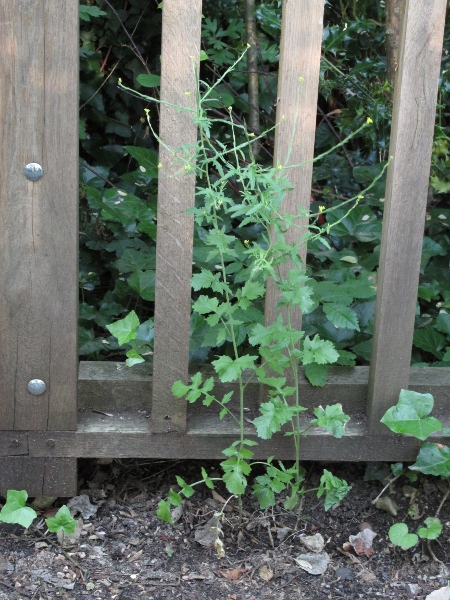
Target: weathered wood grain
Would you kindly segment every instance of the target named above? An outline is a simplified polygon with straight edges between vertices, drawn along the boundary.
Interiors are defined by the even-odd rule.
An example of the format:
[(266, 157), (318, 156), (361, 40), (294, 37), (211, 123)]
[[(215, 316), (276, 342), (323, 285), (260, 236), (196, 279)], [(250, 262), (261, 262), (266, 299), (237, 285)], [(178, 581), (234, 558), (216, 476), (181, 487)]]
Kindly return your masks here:
[(48, 458), (44, 457), (32, 458), (15, 456), (7, 458), (2, 458), (0, 472), (0, 495), (6, 495), (7, 489), (14, 489), (18, 490), (25, 489), (30, 497), (43, 496), (71, 497), (77, 494), (77, 458)]
[[(44, 432), (30, 432), (29, 437), (30, 456), (43, 457), (49, 456), (84, 457), (161, 458), (223, 459), (222, 449), (238, 438), (238, 431), (233, 423), (220, 421), (211, 414), (197, 415), (191, 422), (187, 433), (176, 432), (155, 434), (150, 432), (148, 419), (132, 413), (118, 413), (110, 418), (93, 413), (88, 412), (81, 414), (78, 432), (52, 432), (50, 448), (48, 444), (48, 434)], [(302, 439), (301, 452), (302, 460), (341, 461), (414, 461), (421, 443), (412, 437), (395, 435), (381, 436), (369, 435), (365, 421), (348, 423), (345, 436), (339, 440), (322, 430), (313, 429)], [(278, 435), (269, 440), (258, 440), (258, 445), (252, 448), (256, 458), (264, 459), (271, 455), (278, 459), (294, 459), (292, 438)], [(246, 438), (256, 439), (255, 432), (252, 426), (246, 426)], [(434, 436), (433, 440), (448, 443), (449, 436)]]
[[(124, 368), (123, 363), (91, 362), (81, 362), (79, 370), (78, 393), (80, 409), (93, 409), (107, 412), (149, 410), (153, 402), (152, 383), (152, 366), (148, 364), (138, 365), (130, 369)], [(343, 405), (343, 409), (350, 414), (365, 412), (369, 373), (369, 367), (330, 367), (328, 382), (325, 387), (314, 387), (306, 380), (303, 367), (299, 371), (299, 391), (301, 404), (307, 407), (312, 407), (339, 402)], [(447, 414), (450, 401), (450, 369), (434, 367), (413, 367), (410, 372), (410, 388), (422, 393), (431, 393), (435, 400), (434, 414), (441, 416)], [(258, 383), (247, 379), (248, 374), (244, 372), (244, 380), (246, 386), (245, 404), (252, 412), (258, 408), (260, 401), (260, 388)], [(237, 384), (224, 384), (220, 382), (211, 366), (204, 366), (193, 371), (201, 370), (204, 379), (215, 376), (215, 392), (220, 397), (232, 390), (238, 395)], [(200, 404), (189, 405), (189, 413), (194, 413), (200, 410)]]
[[(76, 426), (77, 331), (78, 163), (78, 4), (70, 0), (31, 0), (25, 3), (6, 0), (0, 3), (0, 142), (0, 306), (0, 428), (23, 430), (32, 429), (70, 429)], [(24, 166), (35, 161), (44, 167), (44, 178), (35, 182), (28, 181), (23, 174)], [(48, 392), (36, 398), (27, 392), (27, 383), (34, 378), (45, 380)]]
[[(195, 189), (195, 165), (191, 158), (191, 174), (183, 168), (183, 164), (172, 152), (187, 144), (195, 144), (197, 137), (197, 127), (193, 123), (197, 84), (194, 70), (199, 64), (201, 20), (201, 0), (165, 0), (163, 4), (162, 56), (161, 85), (160, 136), (163, 142), (160, 146), (159, 160), (161, 165), (158, 181), (158, 219), (156, 271), (154, 361), (153, 397), (158, 399), (152, 406), (152, 416), (155, 428), (160, 431), (183, 430), (186, 425), (186, 403), (174, 401), (171, 392), (173, 382), (180, 379), (186, 381), (188, 371), (191, 303), (190, 280), (192, 269), (193, 217), (185, 212), (194, 205)], [(164, 104), (165, 102), (191, 109), (183, 110)]]
[[(284, 1), (282, 11), (282, 25), (276, 120), (274, 166), (303, 165), (288, 170), (285, 174), (294, 189), (286, 194), (282, 209), (285, 215), (299, 215), (301, 211), (309, 211), (311, 192), (312, 163), (314, 148), (323, 20), (324, 3), (307, 0)], [(266, 323), (271, 323), (276, 319), (279, 294), (271, 278), (266, 288), (265, 317)], [(309, 219), (304, 217), (296, 220), (285, 235), (286, 242), (299, 244), (305, 234)], [(293, 326), (301, 329), (301, 315), (299, 309), (292, 318)], [(304, 261), (306, 257), (306, 244), (302, 244), (300, 252)], [(284, 275), (290, 266), (286, 264), (282, 267)]]
[(390, 148), (389, 153), (393, 158), (388, 170), (380, 259), (373, 345), (369, 383), (368, 413), (371, 433), (385, 433), (385, 429), (379, 422), (387, 408), (396, 403), (400, 389), (408, 387), (417, 293), (433, 134), (446, 5), (445, 0), (424, 3), (420, 0), (404, 1), (400, 39), (400, 56), (395, 90)]

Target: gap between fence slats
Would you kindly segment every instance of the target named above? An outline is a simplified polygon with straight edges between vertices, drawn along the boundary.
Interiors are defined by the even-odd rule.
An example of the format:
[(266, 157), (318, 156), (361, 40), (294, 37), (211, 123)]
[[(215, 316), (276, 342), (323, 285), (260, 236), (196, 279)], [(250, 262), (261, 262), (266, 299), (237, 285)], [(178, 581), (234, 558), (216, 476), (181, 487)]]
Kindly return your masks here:
[[(291, 2), (285, 0), (282, 9), (282, 25), (276, 123), (274, 166), (295, 165), (313, 160), (316, 125), (316, 120), (324, 6), (323, 2), (312, 2), (308, 0), (298, 0)], [(285, 174), (294, 189), (286, 195), (282, 209), (285, 214), (298, 215), (301, 209), (308, 210), (310, 204), (312, 172), (312, 162), (289, 170)], [(268, 325), (276, 319), (279, 294), (271, 278), (267, 282), (265, 309), (265, 320)], [(285, 236), (287, 243), (298, 243), (306, 232), (308, 218), (295, 220), (296, 225), (302, 228), (290, 227)], [(293, 326), (301, 329), (301, 314), (298, 310), (292, 320)], [(301, 250), (302, 258), (306, 259), (306, 243)], [(284, 274), (289, 267), (286, 263), (283, 267)]]
[[(0, 120), (0, 288), (0, 427), (5, 429), (72, 429), (76, 427), (78, 282), (77, 277), (78, 230), (78, 70), (79, 50), (78, 27), (78, 3), (68, 0), (31, 1), (24, 3), (3, 0), (0, 5)], [(44, 177), (36, 182), (27, 181), (23, 172), (25, 165), (35, 161), (44, 167)], [(27, 390), (28, 381), (35, 378), (42, 379), (48, 388), (42, 396), (32, 396)]]
[(397, 402), (400, 389), (408, 387), (423, 233), (426, 205), (438, 83), (445, 20), (446, 0), (436, 0), (430, 3), (419, 0), (408, 0), (404, 3), (400, 41), (400, 57), (394, 99), (391, 139), (389, 153), (393, 158), (388, 170), (381, 248), (373, 344), (369, 382), (368, 415), (371, 433), (388, 433), (388, 429), (379, 423), (386, 409)]
[(189, 355), (191, 300), (190, 283), (192, 268), (193, 228), (193, 216), (186, 213), (187, 209), (194, 205), (195, 191), (195, 174), (186, 174), (183, 164), (166, 149), (164, 145), (173, 151), (187, 144), (195, 144), (197, 137), (197, 127), (193, 123), (194, 113), (163, 104), (166, 102), (191, 109), (195, 107), (197, 83), (194, 70), (199, 64), (201, 21), (201, 0), (163, 0), (162, 56), (160, 126), (160, 136), (164, 143), (160, 148), (159, 160), (161, 164), (158, 186), (157, 242), (155, 308), (154, 371), (152, 415), (152, 425), (155, 431), (183, 431), (186, 426), (186, 401), (173, 399), (171, 386), (176, 379), (187, 380)]

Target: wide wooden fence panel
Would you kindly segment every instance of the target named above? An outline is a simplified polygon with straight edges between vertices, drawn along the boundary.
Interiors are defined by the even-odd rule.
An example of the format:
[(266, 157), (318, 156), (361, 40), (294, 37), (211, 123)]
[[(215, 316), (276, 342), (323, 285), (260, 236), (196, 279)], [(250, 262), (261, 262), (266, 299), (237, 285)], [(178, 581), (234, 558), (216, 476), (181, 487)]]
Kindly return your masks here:
[(438, 83), (447, 0), (438, 0), (426, 5), (420, 0), (408, 0), (403, 6), (398, 73), (395, 87), (391, 138), (389, 154), (393, 157), (388, 170), (381, 246), (373, 345), (369, 383), (368, 412), (370, 431), (374, 433), (385, 433), (389, 430), (379, 422), (385, 411), (397, 401), (400, 390), (408, 388), (423, 234), (424, 228)]
[[(77, 427), (77, 341), (78, 169), (78, 3), (71, 0), (32, 0), (25, 3), (15, 0), (0, 3), (0, 116), (0, 316), (0, 428), (6, 430), (69, 430)], [(31, 488), (45, 490), (49, 471), (46, 460), (20, 459), (22, 480), (33, 479)], [(1, 467), (1, 485), (8, 480), (8, 460)], [(11, 434), (9, 445), (21, 449), (15, 443), (22, 438)], [(59, 474), (61, 487), (65, 487), (63, 469)], [(76, 462), (71, 460), (72, 473), (76, 473)], [(13, 458), (14, 472), (18, 460)], [(41, 167), (44, 175), (39, 179)]]
[[(201, 0), (164, 0), (163, 11), (159, 177), (154, 362), (127, 369), (116, 363), (81, 363), (76, 372), (77, 292), (78, 1), (72, 0), (2, 0), (0, 7), (0, 144), (0, 375), (0, 494), (11, 488), (26, 488), (30, 495), (70, 495), (76, 491), (76, 458), (88, 457), (222, 458), (221, 450), (237, 437), (236, 425), (230, 420), (220, 421), (213, 411), (171, 397), (172, 381), (188, 378), (193, 230), (193, 218), (185, 211), (195, 203), (195, 165), (186, 153), (186, 168), (171, 151), (196, 143), (197, 129), (192, 120), (196, 99), (196, 73), (200, 55)], [(392, 435), (377, 422), (387, 407), (395, 403), (401, 386), (435, 395), (435, 414), (447, 424), (449, 418), (450, 368), (410, 368), (410, 362), (431, 147), (446, 1), (405, 0), (402, 24), (401, 52), (395, 96), (390, 152), (394, 156), (389, 168), (378, 287), (372, 367), (332, 367), (326, 387), (313, 389), (300, 369), (300, 395), (306, 408), (340, 401), (351, 417), (345, 437), (339, 440), (313, 427), (302, 442), (302, 457), (306, 460), (414, 460), (420, 443), (412, 437)], [(287, 171), (295, 190), (287, 195), (283, 210), (292, 215), (309, 206), (320, 60), (323, 2), (284, 0), (283, 7), (275, 157), (275, 164), (309, 163)], [(279, 435), (270, 440), (258, 440), (255, 457), (293, 458), (291, 439)], [(259, 384), (248, 380), (246, 401), (251, 415), (256, 416), (261, 397)], [(265, 320), (272, 321), (276, 315), (277, 293), (268, 285)], [(27, 387), (32, 379), (41, 380), (47, 389), (35, 396), (36, 384)], [(217, 382), (217, 393), (226, 393), (236, 385)], [(34, 167), (23, 174), (29, 162), (43, 166), (43, 178)], [(255, 427), (247, 422), (246, 437), (256, 439)], [(293, 230), (289, 239), (301, 241), (301, 233)], [(210, 366), (202, 366), (205, 377), (213, 374)], [(445, 442), (449, 437), (439, 433), (433, 439)]]

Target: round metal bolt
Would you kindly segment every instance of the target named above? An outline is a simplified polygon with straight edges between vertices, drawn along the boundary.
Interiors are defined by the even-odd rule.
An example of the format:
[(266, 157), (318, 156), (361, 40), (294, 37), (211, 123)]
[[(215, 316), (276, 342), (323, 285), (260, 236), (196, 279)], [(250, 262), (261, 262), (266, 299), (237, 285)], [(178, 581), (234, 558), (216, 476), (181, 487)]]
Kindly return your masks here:
[(29, 382), (27, 388), (28, 390), (31, 394), (36, 396), (41, 395), (46, 391), (46, 386), (45, 382), (39, 379), (34, 379), (30, 381)]
[(36, 163), (30, 163), (25, 166), (24, 170), (24, 174), (27, 179), (31, 181), (36, 181), (42, 178), (43, 176), (43, 168), (40, 164)]
[(46, 445), (50, 448), (54, 448), (55, 446), (55, 440), (53, 439), (48, 439)]

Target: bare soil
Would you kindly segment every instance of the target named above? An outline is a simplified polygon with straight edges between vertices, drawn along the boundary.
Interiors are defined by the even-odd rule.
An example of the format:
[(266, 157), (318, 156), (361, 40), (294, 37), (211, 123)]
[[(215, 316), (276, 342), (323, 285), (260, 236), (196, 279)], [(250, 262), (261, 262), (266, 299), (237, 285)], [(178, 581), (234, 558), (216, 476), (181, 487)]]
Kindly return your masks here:
[[(450, 499), (439, 507), (447, 489), (436, 478), (423, 478), (413, 483), (402, 476), (386, 492), (399, 507), (396, 517), (376, 508), (372, 502), (384, 487), (379, 481), (364, 481), (365, 466), (360, 464), (327, 465), (328, 469), (352, 485), (352, 490), (339, 506), (325, 513), (322, 502), (312, 493), (306, 495), (300, 518), (283, 508), (283, 497), (275, 507), (261, 511), (251, 493), (244, 499), (244, 523), (239, 524), (236, 500), (229, 501), (221, 526), (225, 557), (219, 558), (213, 546), (199, 544), (201, 528), (224, 506), (220, 496), (215, 496), (205, 487), (184, 503), (177, 524), (172, 527), (158, 520), (156, 514), (157, 502), (166, 495), (177, 474), (189, 481), (196, 481), (202, 465), (211, 473), (218, 469), (218, 463), (121, 460), (105, 461), (80, 461), (80, 494), (87, 494), (97, 513), (83, 519), (79, 543), (62, 549), (55, 536), (46, 531), (44, 518), (68, 499), (56, 499), (52, 508), (42, 510), (36, 526), (27, 531), (18, 526), (0, 523), (0, 599), (115, 599), (126, 600), (145, 599), (222, 600), (305, 599), (414, 598), (423, 599), (434, 590), (446, 586), (450, 553)], [(444, 528), (439, 540), (431, 542), (422, 541), (411, 550), (405, 551), (390, 545), (387, 531), (393, 523), (404, 520), (414, 532), (427, 516), (433, 516), (440, 507), (439, 516)], [(309, 552), (301, 539), (319, 533), (323, 536), (329, 563), (324, 574), (314, 575), (304, 570), (299, 556)], [(372, 549), (358, 556), (353, 548), (343, 549), (349, 538), (368, 526), (376, 533)], [(322, 465), (310, 464), (307, 482), (309, 489), (317, 486), (322, 470)], [(219, 493), (226, 499), (225, 489), (218, 489)]]

